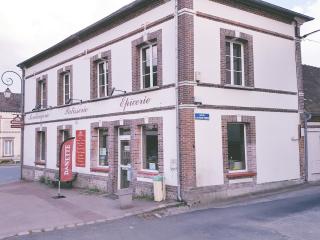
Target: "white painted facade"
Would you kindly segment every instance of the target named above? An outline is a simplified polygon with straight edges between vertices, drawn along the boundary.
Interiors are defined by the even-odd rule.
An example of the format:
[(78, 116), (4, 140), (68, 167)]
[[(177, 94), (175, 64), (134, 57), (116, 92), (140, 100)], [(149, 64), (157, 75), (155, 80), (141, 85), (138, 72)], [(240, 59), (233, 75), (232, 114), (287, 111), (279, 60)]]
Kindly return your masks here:
[[(256, 163), (257, 167), (256, 180), (257, 184), (296, 180), (300, 178), (298, 127), (299, 125), (295, 41), (250, 29), (199, 17), (196, 13), (201, 12), (241, 23), (294, 38), (294, 25), (278, 21), (262, 16), (207, 0), (195, 0), (194, 5), (194, 12), (182, 13), (194, 15), (194, 71), (200, 73), (200, 83), (219, 85), (221, 80), (220, 63), (220, 28), (228, 29), (253, 35), (254, 69), (254, 89), (215, 88), (206, 86), (195, 86), (195, 99), (205, 105), (218, 106), (222, 109), (204, 109), (193, 106), (195, 113), (210, 113), (210, 120), (195, 120), (196, 187), (220, 186), (224, 184), (221, 119), (222, 115), (254, 116), (256, 120)], [(163, 151), (165, 184), (177, 187), (177, 146), (176, 111), (174, 107), (176, 103), (176, 95), (174, 86), (157, 90), (143, 92), (127, 96), (118, 96), (100, 101), (88, 101), (90, 97), (90, 57), (111, 49), (112, 59), (112, 87), (130, 92), (132, 91), (132, 41), (146, 34), (139, 33), (104, 48), (48, 70), (25, 81), (25, 124), (24, 165), (31, 167), (35, 165), (35, 128), (47, 127), (47, 169), (56, 169), (57, 143), (57, 127), (63, 125), (73, 125), (73, 136), (76, 130), (87, 130), (86, 168), (74, 167), (74, 171), (85, 174), (106, 176), (106, 173), (94, 173), (90, 171), (90, 123), (95, 122), (125, 120), (156, 117), (163, 117)], [(154, 22), (175, 13), (175, 1), (171, 0), (116, 27), (36, 64), (26, 70), (26, 77), (102, 44), (111, 41), (139, 28), (144, 24)], [(162, 29), (163, 86), (176, 84), (176, 45), (175, 18), (166, 21), (147, 30), (148, 33)], [(57, 70), (68, 65), (73, 65), (73, 98), (84, 100), (82, 104), (56, 108), (57, 102)], [(36, 104), (36, 79), (44, 74), (48, 74), (48, 105), (54, 108), (38, 112), (32, 112)], [(121, 104), (122, 98), (139, 99), (146, 97), (152, 99), (148, 105), (123, 108)], [(68, 114), (71, 109), (87, 109), (84, 113)], [(138, 181), (150, 182), (150, 179), (139, 178)], [(290, 92), (294, 94), (280, 93), (276, 91)], [(151, 109), (170, 108), (157, 111)], [(259, 91), (255, 89), (264, 89), (269, 91)], [(238, 107), (243, 109), (227, 109)]]

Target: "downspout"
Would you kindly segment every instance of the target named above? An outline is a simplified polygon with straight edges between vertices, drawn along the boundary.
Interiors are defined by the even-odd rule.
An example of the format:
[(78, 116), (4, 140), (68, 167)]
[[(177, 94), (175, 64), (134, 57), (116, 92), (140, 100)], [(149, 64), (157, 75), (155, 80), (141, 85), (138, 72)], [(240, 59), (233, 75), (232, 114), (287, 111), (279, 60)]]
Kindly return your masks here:
[(306, 112), (303, 114), (304, 118), (304, 147), (305, 165), (305, 181), (308, 182), (308, 176), (309, 172), (308, 165), (309, 167), (308, 160), (309, 160), (308, 157), (308, 121), (312, 118), (312, 114)]
[(21, 118), (22, 122), (21, 131), (20, 136), (21, 134), (20, 147), (20, 179), (23, 180), (23, 171), (24, 153), (24, 107), (25, 89), (25, 70), (22, 66), (21, 68), (22, 72), (21, 87)]
[(176, 78), (175, 76), (176, 81), (175, 85), (176, 101), (175, 105), (176, 113), (176, 153), (177, 159), (176, 163), (177, 175), (177, 197), (178, 201), (182, 201), (181, 192), (180, 170), (180, 126), (179, 121), (180, 123), (179, 112), (179, 93), (178, 66), (178, 60), (179, 62), (178, 53), (178, 1), (180, 0), (175, 0), (175, 55), (176, 59), (175, 64), (175, 72)]

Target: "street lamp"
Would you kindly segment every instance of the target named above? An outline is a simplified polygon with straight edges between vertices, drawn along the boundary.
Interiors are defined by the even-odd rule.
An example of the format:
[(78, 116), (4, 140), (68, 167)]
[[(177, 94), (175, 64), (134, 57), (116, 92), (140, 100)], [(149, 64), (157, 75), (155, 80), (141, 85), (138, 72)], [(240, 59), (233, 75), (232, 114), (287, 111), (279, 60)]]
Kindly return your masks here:
[(12, 93), (9, 87), (13, 85), (14, 81), (14, 76), (19, 78), (20, 79), (21, 89), (21, 104), (20, 108), (21, 118), (20, 116), (21, 124), (21, 131), (20, 156), (20, 171), (21, 169), (20, 176), (21, 180), (23, 178), (22, 174), (23, 168), (22, 170), (23, 164), (23, 149), (24, 143), (23, 145), (24, 133), (24, 86), (23, 77), (19, 76), (21, 75), (14, 71), (5, 71), (1, 76), (1, 80), (3, 84), (7, 87), (3, 94), (4, 94), (5, 99), (10, 99), (12, 95)]
[(316, 30), (312, 32), (311, 32), (299, 37), (300, 39), (304, 39), (309, 36), (318, 32), (320, 32), (320, 29), (319, 29), (317, 30)]

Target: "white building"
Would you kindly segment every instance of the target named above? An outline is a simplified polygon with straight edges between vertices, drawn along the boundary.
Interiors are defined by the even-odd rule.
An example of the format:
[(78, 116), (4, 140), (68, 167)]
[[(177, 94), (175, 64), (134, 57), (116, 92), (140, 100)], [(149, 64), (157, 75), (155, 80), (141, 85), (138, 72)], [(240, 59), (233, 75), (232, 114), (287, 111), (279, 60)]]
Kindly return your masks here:
[(21, 94), (11, 94), (11, 98), (5, 98), (3, 93), (0, 93), (0, 162), (10, 162), (14, 161), (15, 162), (20, 161), (20, 145), (21, 137), (20, 132), (21, 134), (20, 128), (15, 128), (14, 124), (12, 124), (12, 121), (22, 114), (20, 113), (21, 99)]
[[(77, 186), (101, 189), (112, 193), (121, 188), (132, 187), (137, 195), (152, 194), (152, 178), (157, 175), (164, 176), (168, 198), (182, 197), (186, 201), (204, 201), (219, 197), (228, 197), (254, 191), (280, 187), (299, 182), (303, 174), (303, 150), (299, 133), (300, 115), (303, 111), (303, 97), (300, 44), (297, 38), (301, 24), (313, 18), (261, 1), (251, 0), (242, 1), (202, 0), (138, 0), (20, 64), (25, 76), (25, 138), (23, 166), (23, 174), (26, 179), (37, 179), (44, 174), (51, 177), (57, 172), (57, 160), (59, 144), (68, 136), (75, 136), (77, 144), (75, 154), (74, 171), (78, 173)], [(132, 168), (132, 181), (128, 182), (128, 168)]]

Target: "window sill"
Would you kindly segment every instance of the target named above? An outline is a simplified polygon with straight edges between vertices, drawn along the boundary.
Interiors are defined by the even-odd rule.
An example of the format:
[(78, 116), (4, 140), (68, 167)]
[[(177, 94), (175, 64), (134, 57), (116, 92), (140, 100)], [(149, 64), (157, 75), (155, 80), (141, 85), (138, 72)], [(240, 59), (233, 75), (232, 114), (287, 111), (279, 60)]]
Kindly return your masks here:
[(225, 84), (224, 86), (225, 88), (234, 89), (250, 90), (253, 90), (254, 88), (255, 87), (243, 86), (237, 85)]
[(151, 177), (159, 175), (159, 171), (144, 170), (142, 170), (137, 172), (139, 173), (137, 174), (149, 177)]
[(110, 171), (109, 167), (104, 168), (100, 167), (96, 167), (98, 168), (91, 168), (91, 172), (105, 173), (109, 173)]
[(42, 160), (37, 160), (39, 161), (35, 161), (35, 165), (40, 166), (45, 166), (46, 164), (46, 162)]
[(247, 178), (251, 178), (256, 176), (258, 174), (254, 172), (234, 172), (232, 173), (227, 173), (226, 176), (228, 179), (232, 179)]

